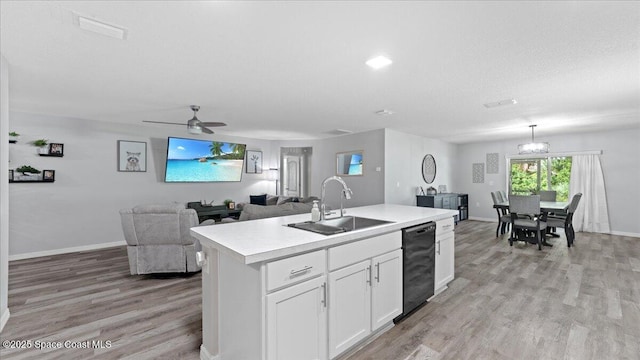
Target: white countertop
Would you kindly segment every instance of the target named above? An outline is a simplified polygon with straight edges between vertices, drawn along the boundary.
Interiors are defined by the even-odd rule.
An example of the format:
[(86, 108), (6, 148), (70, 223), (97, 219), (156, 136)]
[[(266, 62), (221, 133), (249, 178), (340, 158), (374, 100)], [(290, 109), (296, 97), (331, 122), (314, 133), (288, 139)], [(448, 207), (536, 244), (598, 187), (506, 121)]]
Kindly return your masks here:
[(325, 235), (285, 226), (288, 224), (311, 220), (311, 213), (288, 216), (238, 222), (195, 227), (191, 229), (191, 234), (199, 240), (203, 246), (213, 247), (222, 253), (227, 254), (245, 264), (263, 262), (338, 245), (360, 239), (399, 230), (403, 228), (420, 224), (431, 221), (441, 220), (458, 214), (456, 210), (451, 210), (401, 205), (383, 204), (345, 209), (348, 215), (391, 221), (391, 223), (333, 235)]

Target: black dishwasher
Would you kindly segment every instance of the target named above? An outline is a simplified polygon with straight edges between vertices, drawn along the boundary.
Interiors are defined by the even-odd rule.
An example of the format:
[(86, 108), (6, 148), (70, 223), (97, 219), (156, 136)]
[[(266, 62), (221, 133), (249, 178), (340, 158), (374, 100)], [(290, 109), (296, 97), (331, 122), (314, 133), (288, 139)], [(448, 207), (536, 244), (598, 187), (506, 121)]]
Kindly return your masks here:
[(435, 263), (435, 234), (436, 226), (434, 222), (430, 222), (424, 224), (402, 229), (403, 267), (403, 313), (393, 321), (398, 321), (426, 302), (426, 300), (434, 295)]

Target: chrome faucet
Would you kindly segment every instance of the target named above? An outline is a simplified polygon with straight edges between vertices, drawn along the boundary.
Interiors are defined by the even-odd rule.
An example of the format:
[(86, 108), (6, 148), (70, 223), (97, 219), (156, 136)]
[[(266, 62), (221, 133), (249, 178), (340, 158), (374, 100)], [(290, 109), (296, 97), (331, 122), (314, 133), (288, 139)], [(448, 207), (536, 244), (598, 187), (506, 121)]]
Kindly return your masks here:
[(325, 220), (326, 207), (325, 203), (326, 185), (329, 182), (333, 180), (338, 182), (344, 187), (341, 191), (340, 204), (340, 217), (344, 217), (343, 198), (350, 199), (353, 194), (352, 189), (348, 188), (346, 184), (342, 178), (337, 176), (332, 176), (325, 179), (322, 184), (321, 193), (321, 203), (320, 220)]

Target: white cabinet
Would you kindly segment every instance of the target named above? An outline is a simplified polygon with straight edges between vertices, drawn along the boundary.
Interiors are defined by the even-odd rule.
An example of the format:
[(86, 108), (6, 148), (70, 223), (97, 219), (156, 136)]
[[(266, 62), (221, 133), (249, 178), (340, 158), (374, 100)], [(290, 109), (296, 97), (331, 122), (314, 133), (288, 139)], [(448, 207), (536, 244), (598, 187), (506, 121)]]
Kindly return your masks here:
[(451, 218), (436, 222), (436, 242), (435, 271), (435, 279), (434, 292), (436, 295), (446, 289), (448, 283), (454, 279), (455, 263), (455, 257), (454, 253), (455, 249), (454, 220)]
[(402, 312), (403, 307), (402, 296), (403, 290), (402, 273), (402, 250), (397, 250), (377, 257), (372, 260), (372, 280), (371, 284), (372, 290), (372, 303), (371, 307), (372, 319), (372, 331), (374, 331), (391, 321)]
[(330, 291), (329, 304), (330, 308), (329, 312), (330, 322), (329, 334), (330, 358), (334, 357), (366, 337), (371, 331), (371, 291), (370, 287), (371, 275), (371, 261), (367, 260), (330, 273), (329, 278), (329, 287)]
[(402, 263), (401, 234), (397, 232), (329, 249), (329, 270), (339, 268), (330, 272), (328, 280), (329, 298), (329, 357), (334, 358), (389, 322), (402, 312)]
[(327, 359), (327, 337), (326, 333), (327, 323), (326, 311), (327, 299), (325, 275), (266, 295), (267, 337), (267, 360), (322, 360)]

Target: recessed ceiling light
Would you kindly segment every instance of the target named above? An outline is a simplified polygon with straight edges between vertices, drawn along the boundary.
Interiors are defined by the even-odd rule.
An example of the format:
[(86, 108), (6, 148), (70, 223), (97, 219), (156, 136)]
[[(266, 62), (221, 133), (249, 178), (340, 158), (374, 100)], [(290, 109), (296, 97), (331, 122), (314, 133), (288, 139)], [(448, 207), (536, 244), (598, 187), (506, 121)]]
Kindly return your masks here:
[(113, 25), (75, 13), (73, 13), (73, 18), (75, 25), (84, 30), (93, 32), (98, 34), (103, 35), (121, 40), (125, 40), (127, 35), (127, 29)]
[(506, 100), (497, 101), (497, 102), (488, 103), (482, 104), (487, 108), (492, 108), (501, 106), (517, 104), (517, 101), (514, 99), (504, 99)]
[(370, 59), (366, 62), (366, 65), (376, 70), (387, 66), (393, 63), (392, 62), (391, 60), (383, 56), (379, 56), (374, 58)]

